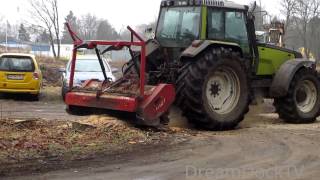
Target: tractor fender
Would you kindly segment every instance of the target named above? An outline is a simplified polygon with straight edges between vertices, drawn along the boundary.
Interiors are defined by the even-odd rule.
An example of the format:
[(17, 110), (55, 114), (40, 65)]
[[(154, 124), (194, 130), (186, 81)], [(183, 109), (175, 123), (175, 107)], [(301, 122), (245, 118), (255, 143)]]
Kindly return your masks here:
[(293, 79), (295, 75), (300, 69), (305, 68), (311, 68), (315, 70), (316, 72), (315, 67), (316, 67), (315, 62), (313, 62), (307, 59), (305, 59), (299, 58), (301, 59), (295, 59), (289, 60), (283, 64), (277, 72), (273, 79), (272, 86), (271, 84), (270, 90), (270, 94), (271, 98), (277, 98), (281, 97), (286, 96), (290, 86), (290, 84)]
[(240, 52), (242, 57), (242, 50), (239, 45), (240, 44), (235, 43), (225, 42), (220, 41), (204, 40), (196, 40), (192, 42), (192, 43), (188, 48), (183, 51), (180, 57), (181, 60), (186, 59), (194, 58), (205, 50), (210, 47), (218, 47), (231, 48), (236, 51)]

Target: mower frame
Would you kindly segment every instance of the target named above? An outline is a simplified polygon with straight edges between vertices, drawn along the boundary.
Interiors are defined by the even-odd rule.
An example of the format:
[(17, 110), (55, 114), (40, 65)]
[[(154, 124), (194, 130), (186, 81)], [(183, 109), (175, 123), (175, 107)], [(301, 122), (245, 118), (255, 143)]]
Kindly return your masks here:
[[(146, 65), (146, 43), (129, 25), (127, 28), (131, 33), (131, 41), (112, 41), (92, 40), (84, 41), (73, 31), (67, 22), (66, 26), (73, 40), (73, 48), (70, 73), (69, 85), (69, 89), (66, 95), (65, 102), (68, 106), (85, 107), (107, 109), (120, 111), (133, 112), (137, 114), (138, 119), (140, 124), (156, 126), (160, 124), (160, 118), (168, 113), (169, 109), (175, 98), (175, 87), (171, 84), (159, 84), (155, 86), (148, 86), (146, 89), (146, 79), (145, 75)], [(99, 46), (109, 46), (113, 50), (119, 50), (127, 47), (131, 50), (131, 46), (140, 47), (141, 53), (139, 75), (139, 95), (134, 97), (132, 96), (127, 96), (116, 93), (115, 94), (105, 93), (103, 89), (101, 91), (89, 92), (91, 93), (78, 91), (74, 89), (74, 83), (75, 69), (77, 57), (77, 50), (82, 48), (89, 49), (95, 49), (98, 58), (103, 72), (106, 79), (102, 83), (102, 87), (107, 81), (108, 87), (112, 87), (115, 83), (121, 83), (121, 79), (113, 83), (109, 83), (105, 72), (98, 47)], [(93, 82), (96, 80), (89, 80), (82, 84), (85, 86)]]

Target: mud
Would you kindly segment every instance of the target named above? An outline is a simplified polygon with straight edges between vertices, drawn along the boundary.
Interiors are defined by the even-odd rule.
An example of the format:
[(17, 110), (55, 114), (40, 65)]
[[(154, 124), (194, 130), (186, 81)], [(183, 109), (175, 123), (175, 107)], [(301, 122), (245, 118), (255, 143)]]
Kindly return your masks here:
[[(51, 167), (52, 171), (12, 177), (6, 177), (6, 179), (74, 179), (78, 180), (87, 179), (137, 179), (141, 180), (168, 179), (223, 179), (227, 180), (238, 179), (254, 180), (261, 179), (275, 180), (299, 179), (318, 180), (320, 175), (320, 121), (313, 124), (298, 125), (286, 124), (274, 112), (271, 99), (259, 105), (250, 107), (250, 111), (243, 122), (234, 131), (218, 132), (200, 131), (195, 129), (187, 123), (186, 119), (180, 116), (178, 108), (173, 108), (170, 115), (171, 120), (170, 127), (175, 130), (175, 135), (170, 135), (166, 137), (160, 137), (167, 139), (166, 143), (156, 146), (138, 146), (127, 153), (118, 153), (111, 155), (102, 155), (92, 159), (70, 163), (62, 169), (58, 167)], [(53, 103), (41, 102), (35, 103), (10, 100), (0, 100), (1, 104), (8, 104), (11, 110), (37, 117), (44, 116), (53, 120), (57, 118), (75, 118), (64, 113), (62, 102)]]

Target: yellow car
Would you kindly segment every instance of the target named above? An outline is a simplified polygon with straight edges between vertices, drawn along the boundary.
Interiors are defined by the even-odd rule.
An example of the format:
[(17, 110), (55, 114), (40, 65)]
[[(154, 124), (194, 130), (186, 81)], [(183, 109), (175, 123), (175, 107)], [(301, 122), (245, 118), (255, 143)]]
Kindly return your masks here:
[(39, 98), (42, 82), (42, 74), (40, 70), (37, 62), (34, 55), (29, 54), (11, 53), (0, 54), (0, 93), (18, 93), (29, 94), (36, 100), (40, 99)]

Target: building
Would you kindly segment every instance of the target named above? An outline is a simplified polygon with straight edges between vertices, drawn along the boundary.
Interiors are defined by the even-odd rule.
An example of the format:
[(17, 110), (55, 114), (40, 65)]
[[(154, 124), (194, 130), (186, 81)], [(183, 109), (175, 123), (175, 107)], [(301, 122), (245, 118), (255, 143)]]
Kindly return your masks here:
[(38, 56), (50, 56), (50, 52), (51, 48), (49, 45), (43, 44), (31, 44), (33, 45), (29, 45), (31, 46), (31, 50), (30, 53), (35, 55)]
[[(16, 52), (27, 52), (33, 54), (37, 56), (43, 56), (54, 57), (51, 45), (47, 44), (26, 42), (12, 41), (8, 41), (8, 43), (4, 42), (0, 42), (0, 47), (5, 51), (7, 47), (9, 49), (8, 50)], [(107, 58), (111, 60), (118, 61), (127, 61), (132, 58), (131, 57), (129, 52), (125, 47), (123, 50), (108, 52), (106, 55)], [(60, 57), (62, 58), (69, 59), (72, 57), (73, 45), (74, 44), (61, 44), (60, 47)], [(58, 47), (56, 44), (55, 46), (56, 54), (57, 52)], [(91, 54), (95, 52), (93, 51), (88, 51), (87, 53)]]

